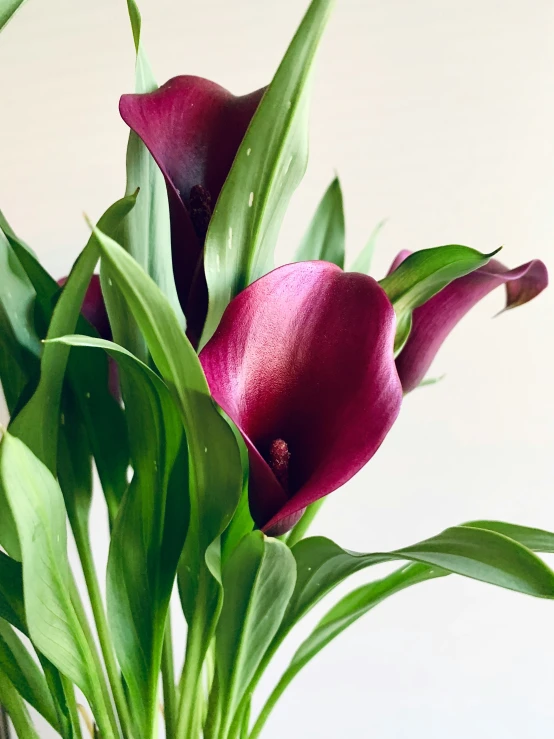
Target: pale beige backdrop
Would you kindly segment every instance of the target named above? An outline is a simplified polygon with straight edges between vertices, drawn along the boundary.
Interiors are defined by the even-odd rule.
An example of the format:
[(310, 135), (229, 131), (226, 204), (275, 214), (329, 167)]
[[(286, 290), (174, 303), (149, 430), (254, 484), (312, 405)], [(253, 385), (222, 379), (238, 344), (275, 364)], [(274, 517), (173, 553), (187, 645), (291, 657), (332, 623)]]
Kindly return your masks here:
[[(287, 217), (280, 246), (283, 259), (294, 248), (324, 188), (337, 169), (345, 190), (349, 253), (357, 252), (378, 220), (390, 217), (377, 249), (376, 274), (381, 275), (397, 250), (463, 242), (486, 252), (505, 244), (503, 259), (512, 266), (538, 256), (554, 268), (554, 3), (544, 0), (339, 0), (321, 54), (313, 104), (310, 169)], [(443, 382), (409, 396), (397, 425), (368, 469), (328, 501), (314, 529), (353, 549), (365, 551), (402, 546), (470, 518), (491, 517), (554, 529), (553, 448), (554, 435), (553, 290), (526, 307), (491, 321), (502, 302), (500, 292), (483, 302), (449, 339), (431, 373), (447, 375)], [(383, 604), (334, 643), (297, 678), (267, 726), (266, 739), (374, 737), (381, 739), (533, 739), (551, 735), (554, 722), (554, 604), (500, 591), (457, 577), (422, 585)], [(95, 218), (123, 192), (126, 131), (117, 114), (118, 95), (133, 88), (133, 49), (124, 0), (30, 0), (0, 39), (0, 206), (54, 274), (65, 274), (87, 237), (82, 211)], [(240, 94), (268, 82), (307, 4), (306, 0), (142, 0), (146, 45), (159, 81), (182, 72), (211, 77)], [(98, 562), (104, 563), (106, 544), (103, 508), (95, 506)], [(266, 692), (286, 665), (286, 653), (275, 664), (262, 688)]]

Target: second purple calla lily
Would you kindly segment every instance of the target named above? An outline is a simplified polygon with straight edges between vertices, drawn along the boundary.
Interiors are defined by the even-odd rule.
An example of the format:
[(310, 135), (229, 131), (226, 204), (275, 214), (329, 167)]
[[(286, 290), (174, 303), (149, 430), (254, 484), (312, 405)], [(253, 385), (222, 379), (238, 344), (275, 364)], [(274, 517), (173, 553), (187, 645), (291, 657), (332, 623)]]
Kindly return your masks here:
[(171, 223), (172, 257), (177, 290), (182, 308), (187, 320), (187, 332), (194, 345), (198, 342), (207, 312), (207, 291), (203, 263), (203, 251), (206, 234), (212, 212), (241, 142), (263, 94), (263, 89), (244, 96), (237, 97), (215, 83), (195, 76), (180, 76), (170, 80), (152, 93), (123, 95), (120, 102), (120, 114), (127, 125), (141, 138), (162, 171), (167, 184)]
[(215, 334), (199, 355), (213, 396), (242, 432), (249, 452), (250, 468), (249, 497), (251, 513), (258, 527), (275, 536), (291, 528), (307, 506), (343, 485), (370, 460), (381, 444), (398, 415), (403, 394), (393, 358), (395, 319), (393, 307), (381, 287), (372, 278), (356, 273), (347, 273), (327, 262), (305, 262), (280, 267), (249, 286), (230, 303)]
[[(534, 260), (510, 270), (496, 260), (491, 260), (487, 265), (454, 281), (413, 312), (411, 331), (408, 340), (395, 361), (405, 394), (411, 391), (421, 383), (435, 356), (448, 335), (468, 311), (495, 288), (505, 284), (506, 290), (506, 310), (528, 303), (548, 286), (548, 273), (543, 261)], [(391, 272), (395, 269), (410, 255), (410, 251), (404, 250), (398, 254), (391, 267)]]

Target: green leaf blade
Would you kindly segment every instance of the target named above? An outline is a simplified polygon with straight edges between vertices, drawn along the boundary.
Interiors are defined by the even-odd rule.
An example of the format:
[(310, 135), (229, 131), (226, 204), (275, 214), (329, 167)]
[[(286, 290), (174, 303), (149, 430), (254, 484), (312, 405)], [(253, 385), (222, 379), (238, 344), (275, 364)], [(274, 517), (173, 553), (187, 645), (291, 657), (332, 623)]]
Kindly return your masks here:
[(296, 576), (295, 561), (288, 547), (276, 539), (269, 539), (260, 532), (253, 532), (244, 538), (230, 558), (223, 571), (223, 584), (226, 595), (216, 635), (216, 650), (220, 691), (222, 696), (224, 721), (223, 732), (228, 731), (235, 714), (256, 671), (278, 629), (294, 587)]
[(295, 256), (294, 262), (317, 260), (329, 261), (343, 269), (345, 257), (345, 223), (342, 190), (338, 177), (333, 180), (322, 199)]
[(309, 84), (317, 48), (334, 4), (333, 0), (313, 0), (271, 83), (262, 100), (239, 149), (233, 165), (218, 199), (208, 232), (205, 249), (205, 269), (210, 299), (207, 319), (201, 344), (205, 344), (214, 332), (227, 305), (234, 296), (250, 283), (272, 269), (274, 248), (281, 222), (292, 194), (303, 177), (307, 165)]

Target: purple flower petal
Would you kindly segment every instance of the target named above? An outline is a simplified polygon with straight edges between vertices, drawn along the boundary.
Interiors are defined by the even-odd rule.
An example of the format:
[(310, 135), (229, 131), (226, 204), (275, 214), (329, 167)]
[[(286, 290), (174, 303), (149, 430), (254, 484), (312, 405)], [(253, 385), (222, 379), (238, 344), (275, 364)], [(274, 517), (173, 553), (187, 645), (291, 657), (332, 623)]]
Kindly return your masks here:
[(371, 459), (388, 433), (400, 409), (402, 393), (393, 358), (395, 313), (384, 291), (372, 278), (356, 273), (346, 273), (327, 262), (305, 262), (280, 267), (252, 284), (230, 303), (215, 334), (200, 355), (213, 397), (238, 426), (246, 441), (250, 459), (250, 508), (257, 525), (272, 534), (282, 533), (292, 526), (306, 506), (340, 487)]
[[(507, 301), (505, 310), (519, 306), (531, 300), (546, 288), (548, 281), (548, 274), (544, 263), (539, 260), (533, 260), (510, 271), (497, 260), (491, 260), (486, 266), (454, 281), (423, 305), (413, 312), (413, 322), (409, 339), (397, 358), (396, 363), (404, 392), (409, 392), (414, 389), (421, 383), (435, 356), (447, 336), (468, 311), (491, 291), (502, 284), (506, 286)], [(392, 269), (397, 267), (411, 252), (403, 251), (396, 258)]]
[[(109, 320), (102, 293), (99, 275), (93, 274), (85, 295), (81, 311), (82, 314), (103, 339), (111, 340), (112, 336)], [(67, 276), (57, 281), (60, 286), (66, 285)]]
[(123, 119), (142, 140), (159, 166), (167, 182), (171, 220), (173, 264), (177, 289), (192, 340), (199, 337), (207, 311), (207, 295), (202, 256), (205, 234), (211, 213), (251, 119), (262, 97), (264, 89), (238, 98), (211, 81), (193, 76), (180, 76), (170, 80), (159, 89), (151, 93), (123, 95), (120, 102), (120, 112)]

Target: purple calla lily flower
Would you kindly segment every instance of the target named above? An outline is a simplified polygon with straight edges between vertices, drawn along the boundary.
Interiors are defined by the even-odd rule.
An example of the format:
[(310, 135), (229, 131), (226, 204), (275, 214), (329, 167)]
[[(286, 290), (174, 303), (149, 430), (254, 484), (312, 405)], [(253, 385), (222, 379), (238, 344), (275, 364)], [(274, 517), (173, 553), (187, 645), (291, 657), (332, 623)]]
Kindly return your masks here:
[(178, 295), (187, 320), (187, 332), (193, 344), (198, 343), (207, 311), (207, 290), (203, 266), (203, 249), (206, 234), (213, 209), (241, 142), (263, 94), (263, 89), (241, 97), (236, 97), (220, 86), (208, 80), (192, 76), (181, 76), (170, 80), (152, 93), (123, 95), (120, 102), (120, 112), (124, 121), (142, 139), (160, 168), (166, 180), (170, 210), (173, 265)]
[[(505, 310), (517, 307), (530, 301), (548, 286), (548, 273), (543, 261), (533, 260), (514, 269), (510, 270), (496, 260), (491, 260), (487, 265), (451, 283), (423, 305), (414, 310), (412, 327), (408, 341), (395, 361), (404, 392), (408, 393), (421, 383), (435, 356), (447, 336), (468, 311), (496, 287), (505, 284), (507, 297)], [(404, 250), (395, 259), (390, 271), (394, 270), (411, 252)]]
[(242, 432), (249, 452), (250, 466), (249, 496), (251, 513), (258, 527), (275, 536), (291, 528), (308, 505), (342, 486), (373, 457), (398, 415), (403, 394), (392, 354), (396, 322), (393, 308), (383, 289), (372, 278), (356, 273), (347, 273), (327, 262), (303, 262), (278, 268), (249, 286), (230, 303), (215, 334), (199, 355), (213, 396)]
[[(102, 293), (99, 275), (93, 274), (85, 295), (81, 310), (82, 315), (96, 330), (102, 339), (111, 340), (112, 336), (111, 329), (107, 312)], [(67, 281), (67, 277), (58, 280), (58, 284), (63, 287)]]

